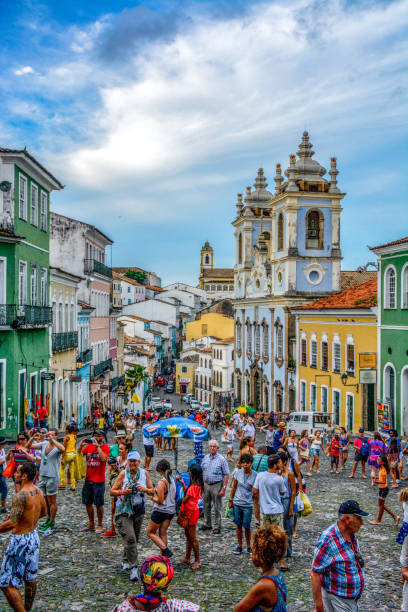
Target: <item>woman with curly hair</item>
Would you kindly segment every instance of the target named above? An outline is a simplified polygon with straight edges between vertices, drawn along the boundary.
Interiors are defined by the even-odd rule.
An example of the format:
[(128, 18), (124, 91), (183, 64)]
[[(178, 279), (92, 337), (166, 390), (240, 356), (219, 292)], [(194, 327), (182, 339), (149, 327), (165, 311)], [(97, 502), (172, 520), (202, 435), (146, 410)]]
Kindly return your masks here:
[(276, 524), (271, 524), (257, 530), (254, 534), (252, 546), (252, 561), (255, 566), (261, 568), (262, 575), (258, 582), (252, 587), (247, 595), (239, 602), (235, 605), (234, 612), (286, 612), (286, 600), (287, 592), (282, 574), (274, 567), (285, 555), (288, 538), (284, 530)]

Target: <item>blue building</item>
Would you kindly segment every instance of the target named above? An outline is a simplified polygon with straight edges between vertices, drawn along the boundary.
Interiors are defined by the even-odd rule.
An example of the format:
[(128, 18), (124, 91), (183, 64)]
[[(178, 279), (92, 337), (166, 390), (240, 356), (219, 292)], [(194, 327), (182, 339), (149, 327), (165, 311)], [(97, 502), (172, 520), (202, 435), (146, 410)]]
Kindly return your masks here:
[(289, 308), (340, 290), (341, 276), (340, 224), (341, 202), (344, 195), (337, 186), (336, 158), (331, 159), (329, 179), (325, 178), (326, 170), (315, 160), (308, 133), (304, 131), (297, 155), (290, 155), (290, 163), (283, 176), (280, 164), (276, 164), (275, 193), (268, 191), (263, 169), (259, 169), (254, 185), (254, 190), (247, 186), (245, 200), (238, 194), (236, 219), (232, 223), (235, 229), (235, 263), (234, 272), (235, 294), (234, 304), (235, 318), (235, 397), (264, 411), (285, 412), (295, 409), (296, 351), (295, 323)]

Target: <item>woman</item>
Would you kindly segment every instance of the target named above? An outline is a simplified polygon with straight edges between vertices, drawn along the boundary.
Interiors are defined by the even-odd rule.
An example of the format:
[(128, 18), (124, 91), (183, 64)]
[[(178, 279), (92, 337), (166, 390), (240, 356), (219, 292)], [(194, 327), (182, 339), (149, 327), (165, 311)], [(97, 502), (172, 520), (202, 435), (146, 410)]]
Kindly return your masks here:
[(287, 536), (284, 531), (276, 524), (272, 524), (261, 528), (254, 533), (253, 540), (252, 562), (257, 567), (261, 568), (262, 576), (243, 599), (234, 607), (234, 612), (286, 612), (286, 588), (282, 574), (274, 567), (285, 554), (287, 543)]
[(315, 466), (316, 473), (320, 473), (319, 466), (319, 461), (321, 450), (325, 451), (323, 441), (320, 430), (316, 430), (315, 435), (311, 437), (311, 453), (313, 458), (311, 468), (312, 473)]
[(391, 509), (384, 504), (389, 491), (388, 484), (388, 475), (390, 471), (387, 459), (385, 455), (379, 455), (378, 460), (379, 474), (375, 481), (378, 485), (378, 500), (379, 510), (377, 519), (373, 521), (369, 521), (370, 524), (377, 525), (381, 522), (384, 510), (392, 516), (395, 525), (399, 525), (400, 517), (393, 513)]
[[(12, 473), (11, 477), (12, 477), (14, 481), (14, 475), (19, 465), (27, 461), (36, 463), (36, 457), (33, 449), (27, 449), (27, 446), (29, 438), (28, 434), (26, 432), (22, 432), (18, 434), (16, 446), (8, 452), (6, 457), (6, 461), (14, 460), (14, 464)], [(15, 484), (15, 490), (17, 494), (20, 491), (21, 485), (16, 483)]]
[(187, 601), (174, 599), (168, 599), (165, 595), (168, 586), (174, 575), (174, 570), (172, 564), (164, 557), (159, 556), (147, 558), (141, 568), (141, 582), (143, 589), (143, 593), (127, 599), (114, 608), (113, 612), (133, 612), (136, 610), (162, 612), (199, 612), (200, 606)]
[(185, 556), (178, 564), (179, 566), (184, 564), (189, 565), (191, 561), (191, 554), (193, 550), (195, 560), (190, 569), (195, 570), (201, 568), (199, 548), (199, 543), (196, 534), (196, 527), (200, 516), (200, 512), (198, 505), (200, 499), (204, 488), (203, 475), (201, 466), (197, 464), (193, 464), (189, 467), (190, 485), (187, 487), (181, 477), (177, 475), (176, 480), (182, 483), (184, 494), (180, 511), (180, 515), (186, 515), (188, 520), (187, 526), (184, 527), (186, 539), (186, 549)]
[[(284, 480), (286, 492), (281, 499), (284, 508), (283, 523), (283, 527), (288, 537), (288, 543), (286, 553), (286, 558), (290, 558), (292, 555), (292, 538), (294, 527), (294, 514), (293, 509), (297, 491), (295, 475), (294, 474), (290, 467), (290, 456), (286, 453), (281, 453), (280, 456), (282, 461), (283, 467), (281, 475)], [(291, 568), (287, 565), (285, 558), (282, 558), (280, 564), (280, 569), (283, 571), (287, 571)]]
[(167, 532), (171, 521), (175, 514), (176, 509), (175, 505), (176, 487), (169, 462), (163, 459), (158, 462), (155, 470), (162, 476), (154, 490), (154, 494), (149, 494), (153, 502), (153, 511), (147, 527), (147, 535), (160, 549), (163, 556), (170, 558), (174, 554), (168, 547)]
[(348, 452), (350, 441), (349, 435), (344, 427), (340, 427), (340, 435), (339, 437), (341, 446), (340, 451), (340, 455), (341, 469), (344, 470), (345, 468), (348, 457)]
[(399, 476), (398, 466), (400, 457), (400, 452), (397, 438), (393, 437), (390, 440), (388, 450), (388, 461), (390, 470), (390, 474), (392, 478), (393, 482), (391, 488), (399, 488), (398, 482)]
[(369, 445), (370, 448), (369, 453), (368, 463), (371, 467), (371, 478), (372, 486), (375, 485), (378, 474), (378, 460), (379, 456), (383, 455), (387, 456), (388, 449), (379, 432), (375, 432), (374, 435), (373, 440), (370, 440)]
[(299, 463), (299, 445), (296, 434), (296, 430), (290, 430), (288, 438), (284, 442), (284, 447), (286, 448), (289, 455), (293, 460)]
[(60, 484), (58, 488), (65, 488), (66, 484), (66, 472), (68, 467), (70, 479), (70, 490), (73, 491), (76, 489), (75, 466), (76, 458), (76, 444), (77, 440), (76, 429), (73, 425), (67, 425), (66, 430), (66, 434), (63, 440), (63, 444), (65, 449), (65, 452), (62, 458), (60, 466)]
[(299, 444), (300, 465), (306, 462), (306, 471), (307, 469), (306, 475), (311, 476), (310, 467), (310, 443), (307, 430), (303, 430), (300, 437)]

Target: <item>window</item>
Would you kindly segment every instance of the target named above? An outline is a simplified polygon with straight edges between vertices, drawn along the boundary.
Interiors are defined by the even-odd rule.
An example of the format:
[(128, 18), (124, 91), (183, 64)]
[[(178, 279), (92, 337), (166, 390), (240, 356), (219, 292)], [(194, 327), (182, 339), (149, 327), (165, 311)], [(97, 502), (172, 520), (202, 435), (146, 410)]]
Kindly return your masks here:
[(40, 291), (40, 305), (42, 306), (46, 306), (48, 302), (47, 297), (47, 269), (45, 268), (41, 268), (41, 279), (40, 284), (41, 282)]
[(311, 383), (310, 388), (310, 410), (314, 412), (316, 411), (316, 385), (313, 383)]
[(323, 412), (327, 412), (328, 410), (328, 389), (326, 386), (322, 386), (321, 389), (321, 411)]
[(47, 195), (45, 192), (41, 191), (41, 198), (40, 203), (41, 201), (40, 207), (41, 205), (40, 212), (40, 229), (44, 231), (47, 231)]
[(30, 268), (30, 302), (32, 306), (37, 305), (37, 299), (38, 295), (37, 286), (37, 268), (36, 266), (32, 264)]
[(333, 345), (333, 370), (336, 374), (341, 372), (341, 346), (339, 342), (334, 342)]
[(26, 221), (27, 219), (27, 179), (21, 174), (19, 174), (19, 217)]
[(402, 302), (401, 307), (405, 309), (408, 309), (408, 264), (405, 264), (405, 265), (402, 270), (401, 279), (401, 298)]
[(242, 264), (242, 235), (240, 232), (238, 239), (238, 264)]
[(258, 323), (255, 327), (255, 354), (259, 356), (260, 354), (260, 327)]
[(328, 352), (328, 343), (324, 340), (321, 344), (321, 369), (324, 370), (328, 370), (329, 363)]
[(249, 322), (247, 325), (247, 351), (250, 353), (252, 353), (252, 326)]
[(32, 183), (31, 182), (30, 207), (30, 221), (32, 225), (37, 226), (38, 226), (38, 189), (36, 185)]
[(302, 338), (301, 341), (301, 356), (300, 354), (301, 365), (306, 366), (307, 364), (307, 342), (306, 338)]
[(281, 212), (278, 216), (277, 227), (277, 249), (278, 251), (282, 251), (284, 247), (284, 234), (283, 219), (283, 215)]
[(269, 329), (268, 325), (264, 325), (263, 328), (263, 348), (262, 352), (264, 360), (265, 359), (269, 359)]
[(386, 270), (384, 278), (385, 284), (385, 303), (384, 307), (388, 309), (396, 309), (396, 275), (394, 267), (389, 266)]
[(19, 304), (24, 306), (27, 302), (27, 263), (23, 261), (20, 261), (19, 266)]
[(355, 372), (355, 348), (354, 344), (347, 344), (346, 347), (346, 366), (347, 374), (350, 375), (354, 376)]
[(306, 249), (319, 249), (323, 248), (323, 216), (321, 212), (317, 210), (312, 210), (307, 213), (306, 219)]
[(310, 366), (314, 368), (317, 368), (317, 341), (315, 340), (311, 340), (310, 348), (311, 354), (311, 359)]
[(301, 381), (300, 396), (300, 409), (303, 411), (307, 410), (306, 409), (306, 383), (305, 381)]

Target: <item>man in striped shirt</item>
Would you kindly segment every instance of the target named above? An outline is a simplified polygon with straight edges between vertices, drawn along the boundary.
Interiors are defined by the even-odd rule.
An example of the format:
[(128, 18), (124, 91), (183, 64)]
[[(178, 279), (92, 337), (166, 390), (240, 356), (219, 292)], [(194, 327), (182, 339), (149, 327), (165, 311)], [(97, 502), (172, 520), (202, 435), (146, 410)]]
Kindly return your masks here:
[(338, 521), (320, 534), (315, 550), (311, 573), (313, 594), (315, 603), (315, 612), (358, 612), (358, 603), (364, 587), (364, 562), (360, 552), (359, 544), (355, 535), (363, 524), (363, 518), (369, 514), (363, 511), (355, 500), (349, 500), (340, 504)]

